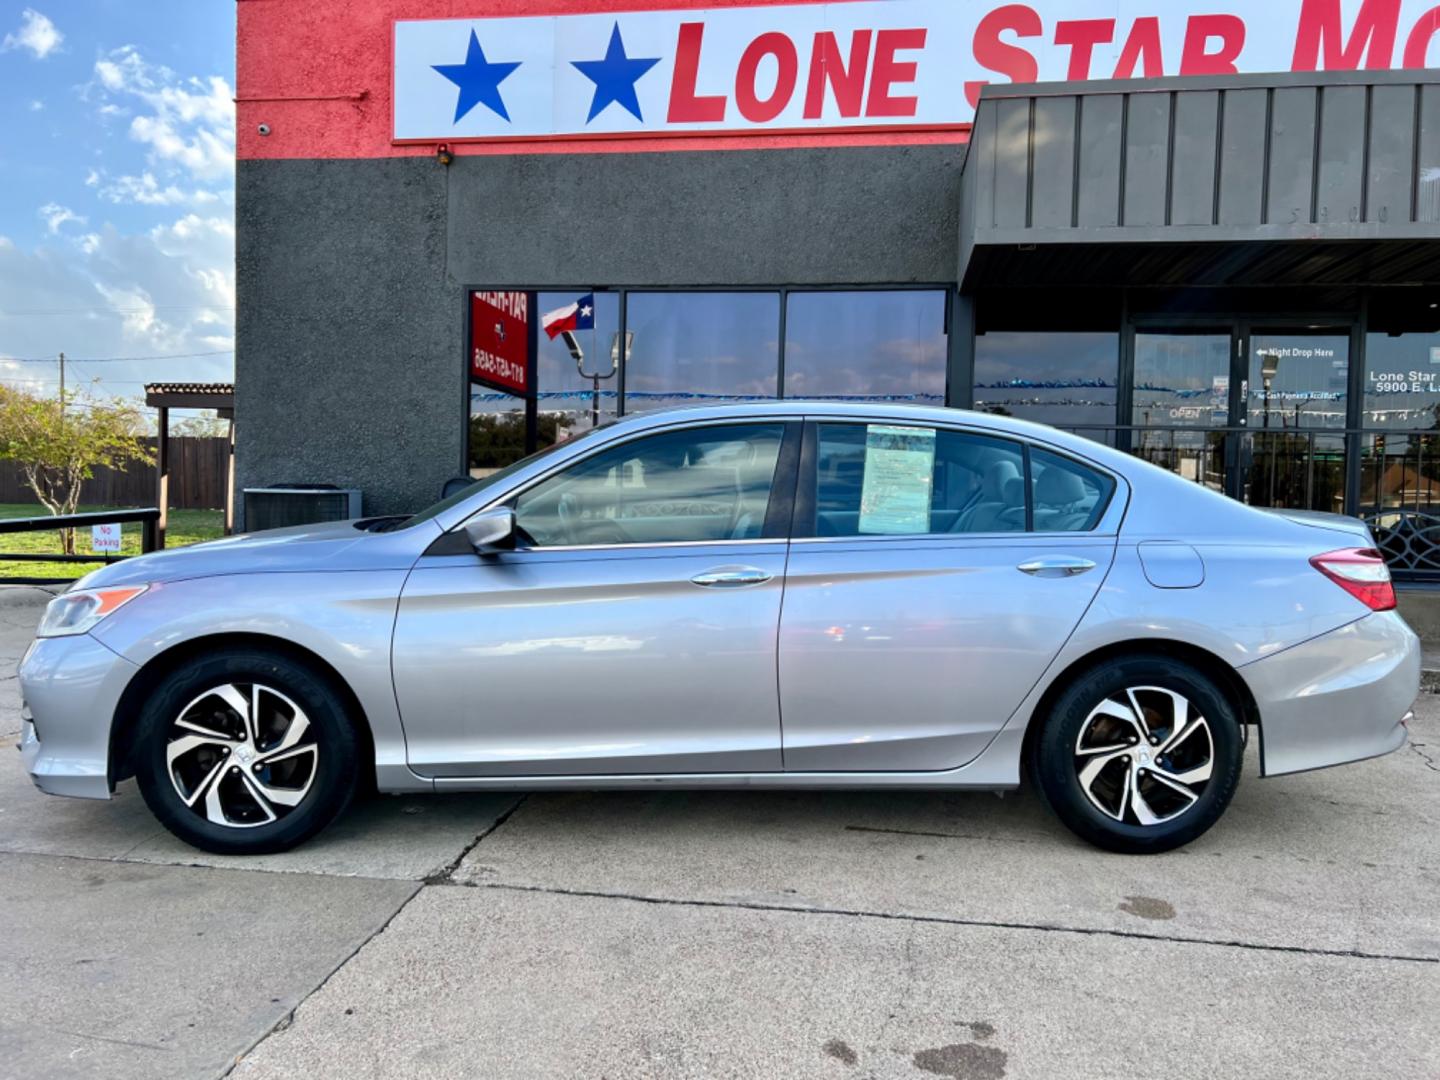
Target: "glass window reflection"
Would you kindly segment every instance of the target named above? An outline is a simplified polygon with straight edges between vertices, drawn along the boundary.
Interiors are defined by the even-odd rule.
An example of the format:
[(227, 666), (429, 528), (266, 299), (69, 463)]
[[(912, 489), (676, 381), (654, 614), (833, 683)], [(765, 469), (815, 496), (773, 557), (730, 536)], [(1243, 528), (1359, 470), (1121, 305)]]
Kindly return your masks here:
[(1250, 428), (1344, 428), (1346, 417), (1349, 345), (1349, 333), (1256, 333), (1250, 340), (1250, 363), (1246, 399), (1247, 423)]
[(1372, 333), (1366, 335), (1366, 365), (1362, 423), (1366, 428), (1397, 430), (1434, 429), (1440, 425), (1440, 332)]
[(627, 298), (627, 333), (632, 335), (628, 365), (625, 374), (626, 413), (668, 408), (695, 402), (772, 399), (777, 395), (779, 352), (779, 294), (774, 292), (631, 292)]
[(1148, 427), (1152, 425), (1194, 427), (1224, 426), (1228, 423), (1230, 361), (1232, 338), (1229, 332), (1179, 330), (1175, 331), (1137, 331), (1135, 335), (1134, 358), (1133, 424)]
[(945, 292), (937, 290), (852, 291), (848, 292), (797, 292), (787, 295), (784, 391), (787, 398), (822, 398), (906, 401), (933, 404), (944, 403), (947, 357), (947, 336), (945, 332)]
[[(1116, 387), (1118, 370), (1119, 334), (1114, 332), (1039, 332), (1019, 330), (992, 330), (977, 334), (975, 341), (974, 407), (980, 411), (1021, 418), (1064, 428), (1085, 425), (1113, 425), (1116, 421)], [(1101, 439), (1103, 432), (1080, 432)]]

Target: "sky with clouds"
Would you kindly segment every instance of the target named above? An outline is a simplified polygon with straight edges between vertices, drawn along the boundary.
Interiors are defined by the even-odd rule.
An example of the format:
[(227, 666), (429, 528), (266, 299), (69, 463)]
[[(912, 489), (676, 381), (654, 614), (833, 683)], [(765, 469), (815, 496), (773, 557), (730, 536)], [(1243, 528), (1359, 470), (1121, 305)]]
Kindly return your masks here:
[(233, 375), (234, 276), (234, 0), (0, 0), (0, 383), (54, 393), (59, 373), (53, 357), (67, 353), (67, 385), (101, 380), (92, 392), (105, 396), (140, 396), (144, 381), (229, 380)]

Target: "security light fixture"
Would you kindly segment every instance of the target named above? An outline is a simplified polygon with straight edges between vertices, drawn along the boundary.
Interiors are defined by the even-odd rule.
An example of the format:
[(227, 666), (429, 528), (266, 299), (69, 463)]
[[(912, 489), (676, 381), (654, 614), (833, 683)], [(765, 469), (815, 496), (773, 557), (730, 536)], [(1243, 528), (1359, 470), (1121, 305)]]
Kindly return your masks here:
[(566, 345), (571, 357), (576, 363), (581, 375), (585, 375), (583, 368), (584, 352), (574, 332), (570, 330), (562, 330), (560, 336)]
[[(620, 334), (617, 330), (613, 335), (610, 353), (612, 369), (618, 368), (622, 362), (622, 356), (620, 346)], [(625, 338), (623, 360), (628, 361), (635, 335), (633, 331), (626, 331)]]
[(440, 143), (437, 147), (437, 159), (440, 164), (447, 167), (453, 163), (453, 154), (448, 143)]

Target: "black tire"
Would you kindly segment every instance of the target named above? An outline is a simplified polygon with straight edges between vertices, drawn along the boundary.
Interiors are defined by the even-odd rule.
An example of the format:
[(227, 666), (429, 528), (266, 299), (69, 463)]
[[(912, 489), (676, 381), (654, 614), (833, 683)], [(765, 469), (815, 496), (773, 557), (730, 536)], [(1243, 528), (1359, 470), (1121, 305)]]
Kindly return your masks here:
[[(1231, 697), (1210, 677), (1188, 663), (1159, 656), (1139, 656), (1108, 660), (1080, 674), (1059, 694), (1033, 745), (1030, 763), (1033, 778), (1046, 803), (1072, 832), (1103, 849), (1128, 854), (1153, 854), (1176, 849), (1206, 832), (1221, 816), (1236, 792), (1242, 768), (1244, 743), (1241, 718)], [(1139, 687), (1172, 691), (1189, 700), (1191, 721), (1202, 716), (1209, 728), (1210, 776), (1202, 783), (1182, 785), (1199, 795), (1189, 806), (1165, 784), (1157, 786), (1156, 771), (1172, 778), (1175, 766), (1168, 757), (1165, 762), (1168, 772), (1160, 769), (1161, 759), (1137, 735), (1134, 753), (1104, 767), (1110, 774), (1093, 778), (1089, 796), (1081, 782), (1081, 771), (1093, 758), (1078, 755), (1082, 730), (1087, 738), (1110, 719), (1101, 716), (1087, 729), (1093, 711), (1107, 701), (1126, 696), (1127, 689)], [(1132, 783), (1140, 786), (1144, 809), (1151, 809), (1147, 790), (1181, 808), (1173, 818), (1143, 825), (1137, 821)], [(1163, 747), (1170, 727), (1159, 727), (1166, 698), (1158, 693), (1142, 692), (1138, 697), (1144, 717), (1157, 721), (1155, 737)], [(1133, 727), (1117, 720), (1105, 738), (1096, 738), (1094, 746), (1115, 745), (1108, 740), (1125, 741), (1117, 732)], [(1196, 764), (1203, 732), (1197, 731), (1184, 750)], [(1096, 807), (1093, 797), (1118, 809), (1124, 821)]]
[[(158, 820), (182, 841), (209, 852), (230, 855), (274, 853), (294, 848), (326, 827), (348, 807), (358, 790), (359, 742), (344, 701), (330, 680), (306, 665), (279, 653), (248, 649), (221, 650), (188, 663), (163, 678), (143, 706), (134, 733), (137, 782), (144, 799)], [(269, 823), (241, 825), (215, 823), (206, 816), (203, 796), (196, 801), (200, 809), (189, 807), (171, 777), (166, 748), (177, 732), (173, 726), (190, 704), (216, 688), (228, 685), (260, 685), (282, 695), (304, 712), (308, 725), (303, 741), (317, 746), (307, 772), (309, 783), (293, 808), (266, 803), (267, 810), (242, 785), (234, 799), (243, 815), (247, 797), (255, 806), (254, 817), (267, 813), (275, 815)], [(237, 742), (234, 763), (227, 762), (215, 784), (222, 783), (224, 772), (238, 773), (242, 755)], [(231, 754), (228, 746), (213, 752), (208, 745), (200, 751), (212, 755), (198, 767), (205, 772), (216, 753)], [(284, 706), (273, 706), (274, 715), (284, 722)], [(245, 777), (233, 776), (228, 783), (240, 786)], [(258, 737), (252, 741), (257, 752), (263, 744)], [(261, 761), (250, 767), (260, 772)]]

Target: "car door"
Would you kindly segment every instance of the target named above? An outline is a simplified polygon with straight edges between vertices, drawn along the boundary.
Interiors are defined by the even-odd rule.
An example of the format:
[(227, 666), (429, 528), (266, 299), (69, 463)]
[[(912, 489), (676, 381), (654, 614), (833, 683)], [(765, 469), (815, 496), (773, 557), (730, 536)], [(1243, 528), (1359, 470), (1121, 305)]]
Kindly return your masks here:
[(682, 425), (603, 447), (511, 496), (518, 532), (515, 550), (492, 555), (428, 553), (415, 567), (400, 598), (393, 648), (394, 678), (412, 769), (425, 776), (488, 776), (780, 771), (781, 766), (775, 661), (800, 424), (777, 419)]
[(1114, 557), (1117, 480), (1085, 464), (1014, 441), (960, 430), (888, 422), (807, 424), (781, 627), (779, 660), (784, 760), (787, 771), (933, 771), (962, 766), (985, 748), (1053, 659), (1091, 603)]

